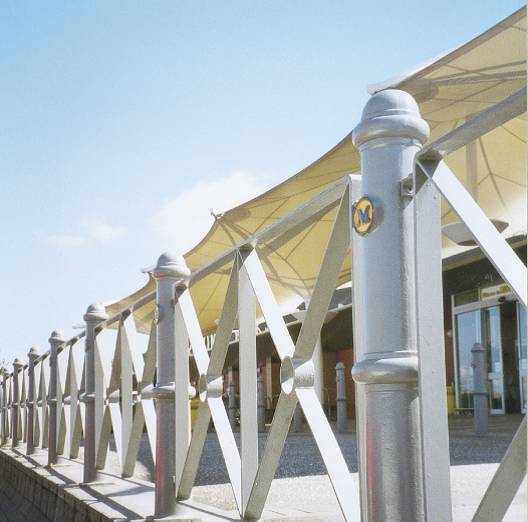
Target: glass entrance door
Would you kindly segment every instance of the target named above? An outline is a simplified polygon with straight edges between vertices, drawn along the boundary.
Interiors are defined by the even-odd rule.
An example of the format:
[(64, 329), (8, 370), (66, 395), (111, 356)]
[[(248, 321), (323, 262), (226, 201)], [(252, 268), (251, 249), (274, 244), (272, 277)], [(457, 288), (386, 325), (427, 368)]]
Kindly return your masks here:
[(473, 408), (473, 376), (472, 355), (471, 350), (474, 343), (481, 343), (481, 327), (480, 310), (476, 310), (456, 314), (456, 326), (457, 366), (457, 408), (460, 410), (469, 410)]
[(473, 370), (471, 349), (475, 343), (481, 343), (486, 350), (488, 373), (488, 390), (490, 413), (495, 414), (504, 413), (504, 390), (500, 312), (499, 305), (486, 308), (479, 308), (455, 314), (457, 358), (457, 408), (461, 410), (473, 408)]

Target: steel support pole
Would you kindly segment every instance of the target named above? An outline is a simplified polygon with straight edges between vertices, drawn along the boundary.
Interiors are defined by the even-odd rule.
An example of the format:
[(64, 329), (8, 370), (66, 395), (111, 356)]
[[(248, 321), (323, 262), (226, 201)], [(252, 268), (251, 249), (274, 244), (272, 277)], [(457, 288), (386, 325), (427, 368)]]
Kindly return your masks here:
[[(98, 324), (108, 318), (103, 304), (93, 304), (88, 307), (84, 319), (86, 326), (84, 375), (85, 385), (85, 390), (80, 400), (85, 403), (84, 446), (84, 465), (83, 482), (86, 484), (96, 481), (97, 477), (96, 462), (96, 415), (95, 394), (96, 372), (95, 349), (96, 351), (96, 328)], [(54, 380), (50, 377), (50, 383)]]
[(36, 407), (35, 380), (35, 362), (39, 355), (38, 350), (33, 346), (28, 353), (28, 393), (27, 406), (28, 410), (27, 417), (27, 437), (26, 454), (29, 455), (33, 454), (35, 449), (35, 442), (34, 438), (35, 432), (35, 413)]
[[(156, 453), (155, 476), (155, 518), (170, 517), (176, 513), (176, 485), (175, 481), (176, 465), (176, 423), (175, 400), (175, 362), (176, 348), (175, 293), (177, 284), (186, 284), (190, 276), (190, 272), (185, 263), (183, 257), (164, 253), (158, 259), (157, 264), (152, 273), (156, 281), (156, 350), (157, 354), (156, 375), (156, 385), (153, 389), (156, 407)], [(185, 387), (185, 398), (188, 402), (188, 380)]]
[(337, 433), (343, 433), (347, 431), (347, 418), (346, 395), (345, 370), (345, 365), (341, 362), (336, 363), (336, 398), (337, 420)]
[(59, 377), (58, 366), (58, 356), (59, 348), (66, 342), (61, 331), (53, 331), (49, 339), (50, 347), (49, 364), (50, 368), (49, 381), (48, 398), (47, 402), (49, 407), (48, 438), (48, 465), (52, 465), (58, 463), (57, 446), (58, 431), (57, 401), (57, 393)]
[(368, 521), (419, 521), (425, 519), (425, 512), (421, 449), (420, 411), (418, 393), (418, 379), (414, 231), (414, 209), (412, 199), (402, 197), (403, 181), (413, 176), (414, 158), (429, 135), (428, 125), (420, 116), (417, 104), (410, 95), (402, 91), (386, 90), (374, 95), (364, 108), (361, 121), (353, 133), (354, 145), (360, 149), (363, 193), (370, 203), (364, 209), (359, 222), (371, 226), (366, 230), (356, 227), (363, 235), (361, 242), (361, 278), (364, 282), (361, 300), (363, 347), (362, 359), (353, 366), (353, 379), (363, 386), (365, 422), (359, 427), (361, 439), (366, 446), (364, 470), (367, 474)]
[[(314, 364), (314, 389), (320, 402), (324, 409), (325, 402), (324, 389), (324, 366), (323, 351), (321, 338), (320, 334), (317, 339), (312, 357), (312, 360)], [(308, 306), (309, 302), (307, 299), (306, 306)]]
[(473, 393), (474, 419), (474, 431), (476, 435), (483, 435), (487, 433), (488, 423), (488, 403), (487, 382), (486, 353), (484, 348), (480, 343), (475, 343), (471, 350), (473, 358)]
[(266, 396), (263, 376), (259, 374), (257, 378), (257, 414), (258, 432), (265, 432), (265, 422), (266, 400)]
[(20, 380), (20, 375), (19, 375), (23, 368), (23, 364), (17, 357), (13, 363), (14, 370), (13, 373), (13, 393), (11, 421), (12, 421), (12, 447), (14, 448), (18, 446), (20, 437), (19, 433), (20, 399), (20, 390), (19, 386)]

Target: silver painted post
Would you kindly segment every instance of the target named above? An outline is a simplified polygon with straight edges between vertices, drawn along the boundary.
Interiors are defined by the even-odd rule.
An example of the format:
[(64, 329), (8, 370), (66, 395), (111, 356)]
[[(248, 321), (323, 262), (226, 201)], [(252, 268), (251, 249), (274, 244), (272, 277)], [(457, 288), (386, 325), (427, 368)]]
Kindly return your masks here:
[(7, 380), (9, 375), (7, 370), (4, 368), (0, 368), (0, 374), (2, 378), (2, 386), (1, 409), (1, 431), (0, 435), (1, 439), (1, 445), (6, 444), (8, 437), (8, 421), (7, 398)]
[(347, 431), (347, 422), (346, 399), (345, 369), (345, 365), (341, 362), (336, 363), (336, 393), (337, 415), (337, 433), (343, 433)]
[(35, 362), (39, 355), (38, 350), (33, 346), (28, 353), (28, 395), (27, 406), (28, 410), (27, 417), (27, 439), (26, 454), (30, 455), (34, 453), (35, 445), (34, 437), (35, 431), (35, 412), (37, 405), (36, 405), (35, 382)]
[(50, 347), (49, 364), (50, 370), (48, 398), (47, 402), (49, 406), (48, 439), (48, 465), (52, 465), (58, 463), (57, 448), (58, 429), (57, 424), (57, 392), (59, 375), (58, 372), (58, 350), (65, 341), (61, 331), (53, 331), (49, 339)]
[(265, 419), (266, 403), (266, 399), (264, 381), (263, 377), (259, 374), (257, 378), (257, 412), (258, 432), (265, 432)]
[(12, 447), (14, 448), (18, 446), (20, 437), (19, 434), (19, 425), (20, 403), (19, 375), (23, 368), (23, 364), (17, 357), (13, 363), (14, 370), (13, 373), (13, 390), (12, 413)]
[[(182, 257), (165, 253), (160, 256), (152, 274), (156, 281), (156, 344), (157, 358), (156, 385), (153, 389), (156, 407), (156, 454), (155, 477), (155, 518), (171, 517), (176, 511), (176, 486), (175, 482), (176, 462), (176, 432), (175, 385), (176, 325), (174, 304), (176, 285), (188, 281), (190, 273)], [(188, 402), (188, 381), (185, 385), (185, 398)]]
[(475, 343), (472, 348), (473, 360), (473, 393), (474, 415), (474, 430), (476, 435), (483, 435), (487, 433), (488, 423), (488, 395), (486, 386), (487, 376), (485, 355), (485, 349), (481, 344)]
[(228, 414), (230, 426), (234, 430), (236, 426), (236, 407), (235, 386), (233, 372), (232, 368), (229, 368), (228, 373), (228, 383), (227, 387), (228, 405)]
[[(107, 319), (108, 317), (102, 304), (93, 304), (88, 307), (84, 316), (84, 320), (86, 324), (85, 355), (84, 376), (85, 380), (85, 391), (80, 400), (85, 403), (84, 447), (84, 467), (83, 482), (86, 484), (97, 481), (96, 456), (96, 415), (95, 394), (96, 372), (95, 347), (96, 339), (96, 328), (99, 323)], [(53, 381), (50, 375), (50, 386)]]
[(292, 431), (295, 433), (301, 433), (303, 430), (303, 413), (301, 408), (299, 404), (297, 404), (297, 405), (294, 412), (293, 421), (293, 427)]
[(420, 408), (418, 396), (418, 375), (413, 201), (402, 197), (402, 181), (413, 174), (415, 156), (429, 135), (428, 125), (420, 116), (417, 104), (411, 96), (403, 91), (387, 90), (374, 95), (364, 108), (361, 122), (353, 131), (353, 143), (360, 149), (363, 193), (372, 203), (371, 229), (376, 231), (362, 238), (360, 278), (366, 282), (361, 300), (362, 314), (363, 354), (353, 367), (353, 379), (363, 385), (365, 423), (359, 427), (361, 439), (366, 446), (364, 471), (367, 475), (368, 521), (420, 521), (425, 519), (425, 511), (421, 448)]

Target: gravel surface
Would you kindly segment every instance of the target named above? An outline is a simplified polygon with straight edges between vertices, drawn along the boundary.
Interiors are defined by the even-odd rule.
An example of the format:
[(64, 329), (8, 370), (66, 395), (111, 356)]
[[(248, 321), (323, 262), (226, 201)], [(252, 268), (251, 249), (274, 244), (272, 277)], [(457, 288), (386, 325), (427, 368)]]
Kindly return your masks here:
[[(490, 417), (489, 434), (479, 437), (472, 433), (472, 417), (459, 417), (450, 419), (450, 449), (451, 465), (462, 465), (500, 462), (522, 417), (518, 415)], [(298, 476), (326, 475), (326, 470), (312, 435), (306, 429), (305, 433), (289, 433), (275, 478), (288, 478)], [(196, 485), (222, 484), (228, 482), (227, 472), (216, 434), (212, 431), (208, 434), (201, 460)], [(357, 472), (355, 427), (351, 421), (349, 433), (335, 435), (351, 472)], [(135, 475), (143, 479), (152, 480), (153, 465), (146, 434), (143, 434), (139, 458)], [(259, 439), (259, 454), (262, 454), (268, 434), (260, 434)], [(116, 455), (111, 455), (111, 468), (118, 472)], [(239, 434), (235, 433), (236, 443), (240, 446)]]

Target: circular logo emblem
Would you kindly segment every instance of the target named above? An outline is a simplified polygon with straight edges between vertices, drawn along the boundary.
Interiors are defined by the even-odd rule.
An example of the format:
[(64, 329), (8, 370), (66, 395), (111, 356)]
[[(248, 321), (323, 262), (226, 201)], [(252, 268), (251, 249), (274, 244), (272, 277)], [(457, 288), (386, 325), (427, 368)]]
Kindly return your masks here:
[(352, 213), (352, 221), (355, 231), (362, 236), (367, 235), (372, 228), (374, 220), (374, 206), (371, 200), (367, 197), (362, 197), (353, 204)]

